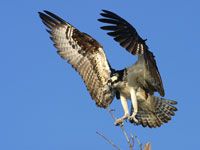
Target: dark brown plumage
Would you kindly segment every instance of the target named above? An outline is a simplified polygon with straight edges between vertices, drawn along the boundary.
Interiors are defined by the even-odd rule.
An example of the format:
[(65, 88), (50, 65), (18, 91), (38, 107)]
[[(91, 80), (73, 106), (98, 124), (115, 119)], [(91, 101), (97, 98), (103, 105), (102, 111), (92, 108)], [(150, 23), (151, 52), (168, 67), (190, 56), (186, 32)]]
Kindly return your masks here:
[(148, 47), (145, 42), (147, 40), (144, 40), (140, 37), (135, 28), (122, 18), (114, 13), (103, 9), (103, 13), (100, 14), (105, 18), (97, 19), (101, 22), (110, 24), (106, 26), (102, 26), (101, 29), (109, 31), (107, 34), (113, 37), (114, 37), (115, 42), (116, 41), (129, 52), (134, 55), (138, 55), (139, 56), (143, 55), (147, 70), (150, 75), (149, 75), (147, 80), (150, 80), (147, 89), (152, 89), (152, 91), (158, 91), (162, 97), (163, 96), (165, 95), (162, 81), (154, 57), (153, 52), (149, 51)]

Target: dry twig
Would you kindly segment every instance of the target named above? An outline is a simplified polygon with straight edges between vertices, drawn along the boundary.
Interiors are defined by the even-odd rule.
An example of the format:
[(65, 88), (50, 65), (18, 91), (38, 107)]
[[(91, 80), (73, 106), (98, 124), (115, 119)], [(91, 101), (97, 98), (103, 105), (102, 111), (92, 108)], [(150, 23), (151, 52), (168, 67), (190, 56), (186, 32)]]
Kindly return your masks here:
[[(132, 150), (133, 150), (133, 144), (132, 141), (134, 140), (130, 140), (130, 139), (122, 123), (120, 126), (120, 127), (124, 135), (129, 146), (129, 149)], [(107, 109), (107, 110), (113, 119), (115, 123), (116, 119), (113, 113), (112, 114), (113, 109), (112, 111), (108, 106)]]
[[(151, 150), (151, 145), (150, 143), (146, 143), (144, 147), (144, 149), (143, 149), (143, 145), (142, 144), (136, 135), (134, 137), (131, 133), (129, 137), (128, 133), (126, 131), (124, 126), (123, 125), (122, 123), (120, 126), (120, 128), (121, 130), (124, 135), (128, 145), (129, 146), (129, 150), (133, 150), (134, 142), (135, 138), (136, 139), (138, 144), (140, 148), (140, 150), (146, 150)], [(96, 132), (96, 133), (109, 143), (111, 145), (116, 149), (119, 150), (121, 149), (115, 144), (114, 144), (112, 140), (109, 140), (106, 136), (102, 134), (97, 131)], [(111, 113), (115, 110), (113, 110), (108, 107), (107, 110), (111, 116), (115, 123), (116, 119), (113, 113)]]
[(136, 139), (140, 148), (140, 150), (143, 150), (143, 145), (142, 144), (136, 135), (135, 134), (135, 139)]
[(95, 132), (100, 136), (110, 144), (116, 149), (119, 150), (121, 149), (110, 140), (105, 136), (97, 131)]

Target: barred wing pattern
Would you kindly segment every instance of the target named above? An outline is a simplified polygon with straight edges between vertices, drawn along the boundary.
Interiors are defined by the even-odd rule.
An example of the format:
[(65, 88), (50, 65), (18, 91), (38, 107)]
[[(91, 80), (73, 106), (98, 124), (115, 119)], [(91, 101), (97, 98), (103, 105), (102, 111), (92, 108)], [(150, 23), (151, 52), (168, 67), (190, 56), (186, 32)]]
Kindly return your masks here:
[(159, 92), (161, 96), (164, 96), (164, 90), (161, 78), (154, 57), (153, 53), (150, 51), (149, 51), (148, 47), (145, 42), (147, 40), (143, 40), (139, 35), (134, 27), (125, 20), (116, 14), (112, 12), (105, 10), (104, 9), (102, 14), (101, 12), (101, 16), (102, 16), (105, 18), (97, 19), (101, 22), (109, 24), (110, 25), (104, 26), (102, 26), (101, 29), (109, 31), (107, 34), (110, 36), (114, 37), (115, 42), (116, 41), (129, 52), (134, 55), (143, 55), (145, 59), (146, 64), (148, 71), (149, 71), (151, 79), (149, 78), (155, 89)]
[[(166, 99), (154, 96), (150, 96), (147, 100), (143, 100), (139, 99), (138, 102), (138, 112), (136, 116), (137, 120), (138, 118), (138, 123), (135, 124), (140, 125), (140, 123), (143, 127), (147, 127), (147, 126), (151, 128), (159, 127), (163, 124), (166, 123), (171, 120), (171, 117), (175, 115), (175, 111), (177, 111), (177, 108), (174, 106), (178, 103), (175, 101)], [(133, 108), (131, 108), (132, 113), (133, 112)], [(132, 122), (133, 124), (133, 121), (129, 121)]]
[(96, 104), (100, 107), (106, 108), (113, 100), (115, 94), (107, 82), (109, 81), (111, 72), (104, 52), (102, 46), (94, 39), (85, 33), (81, 32), (71, 25), (56, 15), (48, 11), (43, 11), (45, 13), (39, 12), (40, 17), (45, 25), (48, 27), (48, 32), (50, 33), (51, 37), (50, 37), (54, 43), (54, 45), (57, 49), (58, 54), (64, 59), (68, 61), (72, 66), (81, 76), (84, 81), (89, 92), (93, 100), (95, 100)]

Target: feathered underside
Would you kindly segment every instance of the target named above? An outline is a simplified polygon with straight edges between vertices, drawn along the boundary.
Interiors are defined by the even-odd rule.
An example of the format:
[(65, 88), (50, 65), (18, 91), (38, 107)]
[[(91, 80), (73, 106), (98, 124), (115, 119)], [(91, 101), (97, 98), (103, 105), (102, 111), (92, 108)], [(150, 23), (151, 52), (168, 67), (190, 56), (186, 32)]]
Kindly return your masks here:
[(45, 25), (47, 26), (49, 34), (51, 35), (51, 39), (54, 43), (54, 45), (57, 49), (58, 54), (64, 59), (68, 61), (73, 67), (81, 76), (84, 81), (91, 96), (93, 100), (95, 100), (97, 105), (100, 107), (106, 108), (113, 100), (115, 94), (110, 86), (109, 87), (108, 80), (109, 82), (111, 72), (104, 52), (102, 46), (94, 39), (90, 36), (85, 33), (81, 32), (77, 29), (59, 17), (52, 13), (48, 11), (43, 11), (45, 13), (39, 12), (40, 17)]
[[(136, 116), (137, 120), (138, 118), (138, 123), (135, 124), (138, 125), (142, 125), (143, 127), (147, 127), (147, 126), (151, 128), (159, 127), (163, 124), (166, 123), (171, 120), (171, 117), (175, 115), (175, 111), (177, 111), (177, 109), (174, 105), (178, 104), (177, 103), (177, 102), (172, 100), (168, 100), (154, 96), (148, 96), (150, 97), (146, 100), (143, 100), (139, 99), (138, 102), (138, 112)], [(135, 122), (131, 121), (129, 122), (133, 123)], [(133, 111), (133, 108), (130, 110)]]
[(107, 34), (113, 37), (115, 41), (116, 41), (129, 52), (134, 55), (136, 55), (143, 56), (145, 61), (146, 69), (148, 70), (149, 74), (148, 78), (149, 82), (149, 87), (146, 88), (153, 88), (154, 91), (158, 91), (162, 97), (163, 95), (164, 97), (164, 90), (160, 74), (157, 67), (154, 57), (153, 52), (149, 51), (148, 47), (145, 42), (147, 40), (143, 40), (139, 35), (134, 27), (125, 20), (116, 14), (112, 12), (105, 10), (104, 9), (102, 14), (100, 15), (104, 17), (100, 19), (97, 19), (101, 22), (109, 24), (106, 26), (102, 26), (101, 29), (109, 31)]

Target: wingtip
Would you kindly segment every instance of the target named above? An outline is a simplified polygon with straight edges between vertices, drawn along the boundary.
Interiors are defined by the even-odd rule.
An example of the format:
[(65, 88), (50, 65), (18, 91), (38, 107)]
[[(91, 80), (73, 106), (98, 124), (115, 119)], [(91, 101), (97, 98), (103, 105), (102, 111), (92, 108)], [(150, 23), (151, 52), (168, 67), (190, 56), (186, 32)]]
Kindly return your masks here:
[(40, 17), (44, 14), (43, 13), (39, 11), (38, 14)]
[(45, 11), (46, 10), (42, 11), (38, 11), (38, 13), (41, 19), (45, 16), (47, 15)]
[(96, 20), (100, 21), (98, 22), (102, 22), (102, 18), (100, 18)]
[(104, 9), (101, 10), (103, 11), (99, 14), (104, 17), (105, 14), (108, 14), (112, 12)]
[(106, 13), (100, 13), (101, 16), (104, 17), (104, 14)]
[(172, 105), (177, 105), (179, 103), (177, 101), (173, 100), (171, 100), (170, 103)]
[[(97, 21), (102, 22), (101, 19), (103, 18), (99, 18), (98, 20), (97, 18)], [(100, 28), (101, 28), (101, 27), (100, 26)]]
[(38, 11), (39, 16), (40, 15), (43, 14), (47, 13), (45, 14), (51, 13), (49, 11), (45, 10), (41, 11)]
[(46, 10), (43, 10), (44, 13), (45, 11), (45, 13), (50, 11)]
[(38, 16), (39, 14), (40, 19), (44, 20), (45, 14), (42, 12), (38, 12)]
[(50, 14), (51, 14), (53, 13), (47, 10), (44, 10), (42, 11), (49, 15)]
[(111, 11), (103, 9), (102, 8), (102, 12), (107, 13), (111, 12)]
[(50, 16), (52, 15), (50, 14), (54, 14), (53, 13), (47, 10), (43, 10), (43, 12)]

